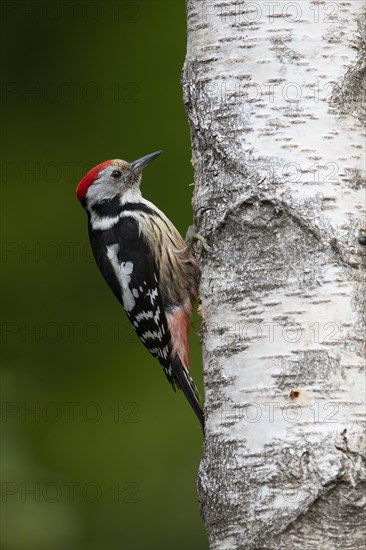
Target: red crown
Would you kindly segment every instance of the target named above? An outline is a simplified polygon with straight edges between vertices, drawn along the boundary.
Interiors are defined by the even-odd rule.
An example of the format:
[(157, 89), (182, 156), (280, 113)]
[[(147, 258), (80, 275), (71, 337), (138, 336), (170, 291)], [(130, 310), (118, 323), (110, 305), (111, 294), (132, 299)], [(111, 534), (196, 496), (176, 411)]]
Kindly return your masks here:
[(76, 194), (78, 201), (82, 200), (85, 196), (91, 184), (96, 180), (99, 175), (100, 171), (102, 170), (112, 162), (112, 160), (108, 160), (99, 164), (90, 170), (82, 179), (78, 185), (76, 190)]

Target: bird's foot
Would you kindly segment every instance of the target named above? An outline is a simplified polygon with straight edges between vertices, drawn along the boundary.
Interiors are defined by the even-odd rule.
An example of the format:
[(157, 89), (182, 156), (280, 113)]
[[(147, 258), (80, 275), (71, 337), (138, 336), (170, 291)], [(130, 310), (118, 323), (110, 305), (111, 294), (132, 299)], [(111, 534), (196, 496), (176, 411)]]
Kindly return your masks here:
[[(194, 225), (190, 225), (188, 229), (185, 237), (185, 241), (187, 245), (193, 252), (198, 253), (202, 252), (202, 249), (209, 252), (212, 248), (208, 245), (207, 241), (200, 233), (196, 232)], [(196, 243), (199, 242), (200, 244), (199, 250), (196, 249)]]

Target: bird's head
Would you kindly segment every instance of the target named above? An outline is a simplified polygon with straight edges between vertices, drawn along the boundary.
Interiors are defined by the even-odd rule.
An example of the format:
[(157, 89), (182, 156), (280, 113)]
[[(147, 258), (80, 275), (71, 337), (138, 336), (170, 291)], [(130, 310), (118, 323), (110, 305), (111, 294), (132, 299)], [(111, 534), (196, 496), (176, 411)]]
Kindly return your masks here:
[(105, 161), (91, 169), (81, 180), (76, 190), (77, 199), (87, 208), (118, 196), (122, 198), (126, 195), (140, 194), (139, 188), (142, 176), (142, 170), (162, 151), (157, 151), (130, 163), (119, 159)]

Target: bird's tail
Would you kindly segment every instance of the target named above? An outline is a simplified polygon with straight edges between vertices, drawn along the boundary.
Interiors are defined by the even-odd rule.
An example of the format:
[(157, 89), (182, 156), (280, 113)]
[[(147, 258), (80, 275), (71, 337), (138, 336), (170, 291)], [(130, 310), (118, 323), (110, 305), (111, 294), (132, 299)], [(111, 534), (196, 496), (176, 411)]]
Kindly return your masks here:
[(200, 403), (200, 396), (195, 384), (188, 370), (181, 362), (177, 355), (171, 364), (175, 383), (183, 392), (195, 413), (200, 422), (203, 433), (205, 432), (204, 417), (202, 409)]

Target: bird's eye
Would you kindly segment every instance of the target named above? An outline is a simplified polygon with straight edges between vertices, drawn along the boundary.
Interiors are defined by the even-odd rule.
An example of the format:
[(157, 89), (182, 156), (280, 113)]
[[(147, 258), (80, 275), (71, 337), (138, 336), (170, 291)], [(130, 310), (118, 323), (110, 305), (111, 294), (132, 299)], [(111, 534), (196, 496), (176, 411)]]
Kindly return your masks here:
[(120, 178), (122, 174), (120, 170), (115, 170), (111, 173), (111, 177), (114, 179), (118, 179)]

